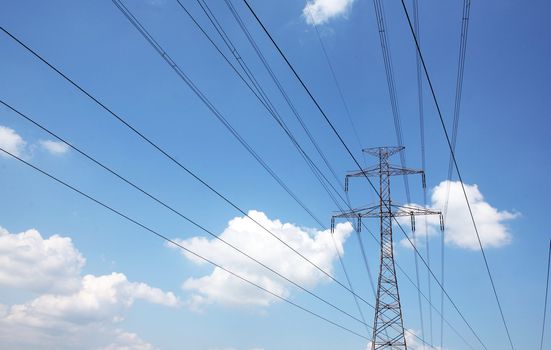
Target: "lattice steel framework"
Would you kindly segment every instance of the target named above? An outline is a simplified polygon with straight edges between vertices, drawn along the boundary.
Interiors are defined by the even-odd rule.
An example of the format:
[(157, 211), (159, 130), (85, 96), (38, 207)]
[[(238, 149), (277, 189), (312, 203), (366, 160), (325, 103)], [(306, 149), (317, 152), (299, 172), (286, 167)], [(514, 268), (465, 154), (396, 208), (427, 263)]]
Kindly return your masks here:
[(426, 182), (423, 170), (401, 168), (390, 164), (388, 158), (404, 149), (404, 147), (378, 147), (364, 149), (363, 152), (378, 157), (379, 161), (378, 165), (347, 174), (345, 180), (345, 190), (348, 191), (348, 179), (354, 177), (379, 177), (379, 204), (356, 209), (332, 216), (331, 226), (334, 228), (336, 218), (353, 218), (357, 220), (357, 232), (361, 231), (362, 218), (380, 218), (380, 263), (372, 342), (371, 350), (386, 349), (406, 350), (407, 346), (404, 331), (403, 320), (394, 260), (393, 249), (392, 224), (393, 217), (410, 216), (411, 220), (412, 230), (415, 230), (415, 215), (440, 215), (440, 225), (443, 230), (443, 221), (441, 212), (434, 210), (408, 205), (401, 205), (393, 204), (391, 200), (391, 188), (390, 177), (398, 175), (421, 174), (424, 187)]

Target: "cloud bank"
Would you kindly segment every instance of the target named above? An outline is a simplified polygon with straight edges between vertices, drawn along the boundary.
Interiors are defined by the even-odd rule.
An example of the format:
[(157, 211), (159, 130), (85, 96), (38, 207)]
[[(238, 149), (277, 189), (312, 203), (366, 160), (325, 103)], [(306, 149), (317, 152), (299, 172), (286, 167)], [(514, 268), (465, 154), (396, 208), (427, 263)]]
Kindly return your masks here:
[[(293, 281), (310, 288), (326, 280), (324, 275), (246, 217), (237, 217), (230, 221), (220, 237)], [(208, 304), (267, 306), (278, 299), (242, 281), (218, 268), (214, 268), (210, 274), (201, 277), (186, 279), (182, 285), (183, 289), (191, 293), (187, 303), (192, 309), (199, 309)], [(185, 240), (175, 240), (180, 244), (210, 259), (282, 297), (288, 297), (291, 291), (288, 283), (251, 260), (239, 254), (218, 240), (201, 237), (195, 237)], [(288, 244), (326, 271), (331, 272), (337, 255), (330, 231), (319, 231), (302, 228), (290, 223), (283, 223), (278, 220), (270, 220), (264, 213), (252, 210), (248, 214)], [(351, 224), (337, 224), (334, 235), (338, 251), (343, 255), (343, 243), (352, 231)], [(189, 260), (198, 265), (206, 264), (189, 253), (181, 253)]]
[(12, 235), (7, 230), (0, 228), (0, 289), (29, 293), (37, 296), (24, 303), (0, 306), (0, 342), (11, 348), (24, 349), (45, 348), (68, 349), (72, 348), (87, 349), (154, 349), (151, 345), (140, 339), (135, 333), (129, 333), (117, 328), (127, 312), (137, 300), (141, 300), (154, 304), (175, 307), (181, 305), (178, 299), (172, 292), (166, 292), (143, 283), (130, 282), (124, 274), (115, 272), (107, 275), (96, 276), (90, 274), (82, 276), (81, 271), (85, 263), (84, 257), (73, 245), (70, 238), (55, 235), (45, 239), (34, 229)]

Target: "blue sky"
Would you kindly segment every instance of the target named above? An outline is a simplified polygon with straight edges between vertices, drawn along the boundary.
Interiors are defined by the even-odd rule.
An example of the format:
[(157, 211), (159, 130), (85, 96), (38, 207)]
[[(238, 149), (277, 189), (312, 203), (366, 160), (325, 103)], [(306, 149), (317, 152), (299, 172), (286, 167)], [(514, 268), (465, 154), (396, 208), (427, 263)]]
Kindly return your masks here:
[[(8, 157), (0, 156), (0, 287), (0, 342), (14, 349), (36, 348), (37, 344), (53, 348), (130, 349), (332, 349), (336, 347), (365, 349), (366, 341), (244, 286), (167, 246), (164, 242)], [(496, 285), (515, 346), (529, 348), (539, 345), (548, 241), (546, 210), (551, 192), (547, 174), (551, 167), (549, 136), (551, 25), (547, 18), (551, 7), (546, 1), (493, 1), (472, 2), (457, 156), (479, 223)], [(0, 25), (19, 38), (246, 211), (251, 212), (344, 282), (344, 276), (327, 235), (270, 177), (153, 50), (110, 1), (57, 1), (1, 2)], [(268, 236), (251, 226), (240, 214), (170, 162), (1, 32), (0, 98), (203, 225), (231, 241), (354, 315), (358, 314), (349, 292), (326, 280)], [(324, 58), (315, 29), (303, 16), (306, 0), (251, 3), (357, 157), (362, 158), (359, 148), (395, 144), (396, 140), (372, 1), (319, 1), (329, 9), (336, 9), (318, 26), (362, 142), (358, 145)], [(336, 208), (279, 127), (173, 0), (134, 0), (125, 4), (253, 148), (327, 227)], [(290, 299), (361, 333), (363, 327), (210, 241), (210, 237), (83, 158), (5, 107), (0, 107), (0, 145), (88, 193), (224, 265), (246, 273)], [(507, 348), (508, 344), (479, 249), (465, 215), (465, 203), (454, 183), (446, 234), (446, 289), (488, 348)], [(462, 1), (444, 2), (430, 0), (419, 4), (422, 48), (446, 122), (451, 125), (454, 101)], [(414, 46), (399, 1), (385, 2), (387, 30), (393, 60), (408, 166), (420, 167), (421, 159)], [(342, 176), (356, 167), (240, 0), (232, 1), (336, 172)], [(309, 155), (322, 167), (322, 163), (223, 2), (207, 2)], [(442, 204), (449, 153), (429, 91), (424, 91), (429, 204)], [(350, 229), (341, 225), (336, 235), (355, 289), (369, 301), (373, 300), (357, 241)], [(416, 289), (398, 274), (405, 326), (421, 336)], [(396, 259), (411, 277), (415, 277), (413, 250), (400, 242), (404, 237), (395, 230)], [(351, 185), (351, 199), (355, 207), (375, 202), (377, 196), (359, 179)], [(476, 349), (481, 347), (448, 303), (444, 312), (448, 320)], [(378, 248), (367, 232), (363, 232), (372, 273), (377, 272)], [(437, 232), (430, 234), (431, 262), (439, 277), (440, 238)], [(447, 327), (444, 349), (469, 348)], [(216, 34), (194, 1), (183, 1), (212, 35)], [(422, 203), (421, 180), (412, 176), (410, 183), (413, 203)], [(406, 202), (402, 180), (394, 178), (393, 196), (397, 202)], [(439, 317), (433, 313), (433, 344), (440, 345)], [(430, 340), (427, 303), (423, 303), (425, 339)], [(421, 289), (427, 294), (427, 271), (420, 267)], [(431, 288), (434, 305), (439, 307), (440, 293), (435, 283)], [(366, 319), (370, 325), (374, 311), (365, 306)], [(368, 224), (377, 233), (377, 222)]]

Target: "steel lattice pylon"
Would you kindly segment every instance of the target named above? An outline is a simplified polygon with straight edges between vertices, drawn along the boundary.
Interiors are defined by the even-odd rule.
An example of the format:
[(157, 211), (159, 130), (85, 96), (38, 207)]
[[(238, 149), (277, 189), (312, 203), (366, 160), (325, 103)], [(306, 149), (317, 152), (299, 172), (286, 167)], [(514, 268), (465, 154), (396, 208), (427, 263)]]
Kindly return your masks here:
[(400, 168), (389, 163), (389, 158), (404, 149), (404, 147), (378, 147), (363, 149), (365, 153), (378, 157), (379, 161), (378, 165), (347, 174), (345, 184), (345, 190), (348, 191), (348, 180), (352, 177), (379, 177), (379, 204), (337, 214), (332, 217), (332, 228), (333, 230), (336, 218), (352, 218), (357, 219), (356, 231), (361, 231), (362, 218), (380, 218), (380, 262), (376, 303), (373, 329), (372, 350), (385, 349), (407, 349), (403, 320), (394, 260), (393, 249), (392, 222), (394, 217), (403, 216), (411, 216), (412, 230), (415, 230), (415, 215), (440, 215), (441, 230), (443, 225), (441, 212), (434, 210), (408, 205), (396, 205), (391, 200), (391, 190), (390, 177), (398, 175), (421, 174), (425, 187), (425, 176), (422, 170)]

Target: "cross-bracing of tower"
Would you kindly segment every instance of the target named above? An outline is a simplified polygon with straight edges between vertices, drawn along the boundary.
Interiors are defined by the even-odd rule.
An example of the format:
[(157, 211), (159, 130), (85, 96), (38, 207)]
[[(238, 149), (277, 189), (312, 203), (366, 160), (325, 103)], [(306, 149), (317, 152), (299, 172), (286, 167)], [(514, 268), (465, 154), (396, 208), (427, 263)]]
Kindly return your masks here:
[(357, 220), (356, 231), (361, 232), (362, 218), (379, 218), (380, 224), (380, 260), (372, 339), (371, 350), (387, 349), (406, 350), (407, 346), (404, 330), (402, 313), (394, 260), (392, 226), (394, 218), (407, 216), (411, 218), (412, 230), (415, 230), (415, 216), (422, 215), (440, 215), (440, 229), (443, 230), (443, 219), (441, 211), (414, 206), (410, 204), (404, 205), (394, 203), (391, 199), (391, 184), (390, 180), (391, 176), (421, 174), (424, 188), (426, 184), (424, 170), (403, 168), (391, 164), (389, 158), (393, 155), (404, 150), (403, 146), (397, 147), (383, 147), (369, 148), (362, 150), (367, 154), (378, 158), (378, 164), (361, 170), (348, 173), (345, 178), (345, 191), (348, 191), (349, 179), (360, 177), (366, 178), (379, 177), (378, 204), (363, 207), (340, 213), (332, 217), (331, 226), (333, 231), (336, 219), (341, 218), (353, 219)]

